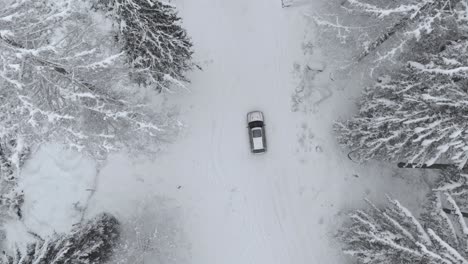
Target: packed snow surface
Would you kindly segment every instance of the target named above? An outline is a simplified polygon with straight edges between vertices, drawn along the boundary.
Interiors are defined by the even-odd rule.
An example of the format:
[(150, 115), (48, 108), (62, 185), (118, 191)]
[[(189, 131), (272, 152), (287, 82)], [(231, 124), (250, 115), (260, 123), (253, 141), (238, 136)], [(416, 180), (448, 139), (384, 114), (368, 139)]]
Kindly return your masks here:
[[(169, 100), (181, 108), (181, 119), (187, 128), (183, 136), (152, 161), (136, 161), (121, 154), (112, 156), (99, 174), (96, 190), (86, 211), (88, 217), (103, 211), (113, 213), (123, 221), (138, 218), (142, 208), (155, 207), (154, 219), (172, 219), (168, 222), (156, 221), (155, 229), (167, 230), (158, 245), (162, 250), (154, 252), (153, 263), (227, 264), (236, 263), (269, 264), (344, 263), (344, 258), (333, 236), (346, 211), (357, 206), (362, 206), (364, 197), (380, 201), (386, 192), (411, 208), (418, 206), (422, 197), (414, 196), (414, 185), (424, 185), (415, 177), (410, 179), (393, 177), (393, 169), (377, 164), (360, 165), (352, 162), (336, 144), (332, 130), (333, 121), (355, 109), (350, 94), (357, 95), (362, 88), (350, 81), (344, 92), (332, 88), (328, 63), (317, 51), (313, 56), (305, 55), (302, 47), (312, 26), (303, 14), (310, 12), (319, 1), (281, 9), (281, 0), (239, 0), (235, 1), (191, 0), (178, 0), (176, 4), (184, 23), (195, 44), (196, 57), (203, 70), (191, 73), (190, 93), (183, 91), (169, 96)], [(30, 219), (38, 218), (30, 223), (40, 230), (42, 222), (57, 221), (57, 231), (66, 220), (54, 202), (69, 201), (65, 192), (74, 193), (75, 189), (63, 189), (49, 185), (46, 177), (43, 185), (37, 181), (36, 192), (29, 187), (25, 208)], [(293, 73), (294, 65), (308, 65), (313, 70), (318, 70), (316, 89), (329, 89), (326, 98), (314, 111), (292, 111), (292, 97), (298, 81)], [(255, 110), (264, 111), (268, 152), (262, 155), (250, 154), (247, 130), (246, 113)], [(34, 203), (41, 203), (40, 188), (48, 188), (45, 197), (56, 195), (49, 208), (42, 209), (48, 216), (34, 209)], [(74, 176), (83, 180), (74, 187), (82, 192), (79, 197), (88, 196), (89, 170)], [(35, 157), (40, 161), (31, 161), (30, 171), (39, 170), (42, 157)], [(32, 179), (24, 180), (26, 185), (39, 180), (26, 173)], [(73, 222), (77, 216), (70, 215), (68, 222)], [(72, 171), (78, 168), (75, 164), (67, 168)], [(50, 211), (56, 207), (57, 215)], [(151, 219), (147, 214), (141, 219)], [(61, 167), (66, 165), (56, 164), (52, 166)]]

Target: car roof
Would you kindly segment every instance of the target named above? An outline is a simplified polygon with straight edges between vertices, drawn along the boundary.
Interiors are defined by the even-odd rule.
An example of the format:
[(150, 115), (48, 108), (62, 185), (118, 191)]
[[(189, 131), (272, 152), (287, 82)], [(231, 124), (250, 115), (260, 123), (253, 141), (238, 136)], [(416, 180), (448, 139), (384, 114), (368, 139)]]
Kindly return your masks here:
[[(261, 136), (262, 137), (252, 137), (252, 142), (254, 151), (255, 150), (260, 150), (264, 149), (264, 144), (263, 142), (264, 138), (263, 132)], [(263, 131), (261, 130), (263, 129), (259, 128), (260, 131)], [(254, 130), (256, 129), (251, 129)]]
[(247, 120), (250, 124), (250, 122), (259, 121), (264, 121), (263, 113), (260, 111), (252, 111), (247, 114)]

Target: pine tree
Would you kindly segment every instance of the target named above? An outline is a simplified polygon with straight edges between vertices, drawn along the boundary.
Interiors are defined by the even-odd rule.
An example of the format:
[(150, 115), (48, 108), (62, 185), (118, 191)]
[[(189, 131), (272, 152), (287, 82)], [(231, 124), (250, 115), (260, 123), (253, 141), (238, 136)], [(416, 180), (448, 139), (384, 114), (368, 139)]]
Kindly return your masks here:
[[(108, 153), (123, 148), (136, 150), (147, 149), (164, 140), (177, 129), (178, 125), (168, 114), (155, 112), (154, 107), (147, 105), (144, 96), (138, 93), (137, 85), (129, 79), (129, 74), (134, 71), (125, 64), (125, 54), (116, 46), (112, 30), (107, 28), (105, 24), (109, 23), (104, 16), (92, 11), (89, 3), (81, 1), (58, 1), (47, 0), (39, 1), (25, 0), (0, 9), (0, 80), (0, 142), (17, 142), (15, 149), (34, 147), (43, 142), (56, 141), (85, 152), (100, 159), (105, 158)], [(14, 155), (19, 156), (18, 151), (11, 151)]]
[(442, 159), (462, 167), (468, 159), (468, 96), (467, 92), (468, 76), (468, 39), (461, 39), (447, 44), (440, 53), (432, 54), (425, 54), (417, 61), (409, 62), (409, 65), (396, 73), (382, 78), (375, 86), (365, 89), (358, 115), (351, 119), (337, 124), (338, 138), (340, 143), (347, 146), (354, 151), (354, 155), (362, 160), (375, 159), (416, 163), (430, 165)]
[[(356, 66), (363, 60), (367, 58), (365, 67), (369, 67), (372, 73), (384, 71), (390, 66), (398, 66), (400, 61), (404, 62), (417, 53), (440, 48), (448, 40), (455, 40), (466, 34), (459, 30), (459, 26), (466, 23), (466, 12), (468, 8), (466, 1), (456, 0), (399, 0), (395, 1), (379, 0), (342, 0), (338, 1), (327, 1), (331, 6), (327, 15), (314, 15), (314, 20), (320, 28), (320, 33), (339, 41), (343, 45), (346, 53), (342, 55), (351, 60), (351, 65)], [(336, 48), (330, 51), (336, 53)]]
[(133, 77), (141, 83), (155, 87), (159, 91), (166, 89), (170, 89), (172, 85), (180, 86), (182, 83), (187, 81), (185, 73), (193, 68), (192, 57), (192, 44), (185, 30), (181, 25), (180, 20), (174, 7), (156, 0), (98, 0), (97, 8), (105, 11), (114, 20), (117, 29), (116, 39), (122, 44), (122, 48), (127, 57), (127, 61), (135, 70)]
[(362, 12), (367, 13), (382, 18), (393, 15), (401, 16), (392, 26), (388, 28), (374, 40), (370, 42), (366, 48), (357, 58), (358, 62), (374, 51), (382, 44), (390, 38), (399, 33), (404, 33), (408, 36), (402, 40), (399, 44), (386, 55), (391, 57), (403, 45), (408, 44), (411, 38), (420, 39), (422, 35), (428, 35), (433, 33), (433, 31), (444, 25), (446, 30), (447, 21), (454, 17), (454, 9), (460, 2), (460, 0), (429, 0), (415, 1), (411, 0), (398, 2), (389, 8), (386, 2), (375, 3), (366, 1), (354, 0), (347, 0), (353, 8)]
[[(350, 221), (340, 232), (339, 238), (345, 243), (344, 252), (358, 259), (359, 263), (370, 264), (398, 263), (403, 264), (423, 263), (428, 264), (451, 264), (468, 263), (468, 229), (460, 209), (452, 196), (447, 193), (434, 192), (430, 195), (429, 202), (419, 220), (406, 208), (397, 201), (389, 198), (389, 206), (381, 209), (370, 203), (371, 209), (367, 211), (357, 210), (350, 214)], [(441, 206), (444, 201), (450, 206), (452, 214), (447, 214)]]
[(24, 253), (18, 249), (11, 255), (4, 255), (2, 261), (0, 258), (0, 264), (67, 264), (71, 263), (76, 264), (102, 264), (109, 259), (118, 240), (120, 232), (118, 220), (114, 216), (107, 214), (101, 214), (89, 221), (74, 228), (70, 234), (64, 235), (58, 235), (45, 241), (42, 241), (28, 245)]
[[(172, 109), (158, 108), (148, 103), (148, 91), (141, 89), (130, 77), (136, 70), (128, 65), (128, 58), (132, 58), (133, 64), (143, 63), (141, 68), (149, 67), (146, 60), (136, 56), (130, 57), (117, 45), (111, 21), (92, 8), (93, 1), (55, 0), (11, 0), (9, 5), (0, 5), (0, 193), (4, 195), (14, 189), (15, 181), (22, 163), (29, 152), (46, 142), (54, 142), (62, 144), (99, 160), (104, 160), (109, 153), (123, 149), (131, 153), (153, 153), (159, 149), (161, 143), (172, 140), (180, 128), (180, 123), (176, 120)], [(174, 40), (174, 35), (159, 35), (157, 39), (165, 43), (167, 39)], [(13, 200), (0, 197), (3, 202)], [(185, 37), (185, 31), (181, 31), (180, 35)], [(173, 59), (174, 65), (180, 61)]]

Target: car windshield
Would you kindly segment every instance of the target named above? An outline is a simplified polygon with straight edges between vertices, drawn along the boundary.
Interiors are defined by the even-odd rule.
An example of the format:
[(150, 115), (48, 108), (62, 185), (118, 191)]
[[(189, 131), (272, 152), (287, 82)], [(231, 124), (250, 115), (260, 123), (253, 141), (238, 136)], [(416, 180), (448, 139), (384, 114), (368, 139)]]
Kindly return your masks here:
[(252, 136), (255, 138), (262, 137), (262, 133), (260, 129), (256, 129), (252, 131)]

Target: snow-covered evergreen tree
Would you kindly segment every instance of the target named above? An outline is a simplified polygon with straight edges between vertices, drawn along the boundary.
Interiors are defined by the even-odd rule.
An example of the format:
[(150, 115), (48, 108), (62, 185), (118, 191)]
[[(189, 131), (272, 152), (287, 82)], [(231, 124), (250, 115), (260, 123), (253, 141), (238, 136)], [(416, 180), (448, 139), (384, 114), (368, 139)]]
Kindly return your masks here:
[[(0, 187), (2, 207), (17, 207), (15, 201), (20, 201), (9, 193), (14, 187), (18, 170), (29, 151), (46, 142), (58, 142), (99, 159), (104, 159), (108, 153), (124, 148), (131, 152), (153, 151), (158, 149), (160, 143), (170, 140), (177, 134), (180, 124), (173, 116), (173, 110), (148, 104), (147, 96), (150, 91), (141, 88), (131, 77), (136, 71), (128, 63), (130, 57), (134, 65), (142, 65), (141, 68), (148, 67), (147, 61), (158, 60), (153, 53), (140, 54), (138, 58), (122, 50), (116, 41), (111, 19), (93, 9), (95, 1), (11, 0), (9, 5), (0, 5)], [(175, 45), (174, 36), (185, 36), (185, 30), (170, 36), (161, 34), (154, 40)], [(177, 58), (166, 60), (164, 65), (171, 69), (183, 66)], [(149, 17), (143, 17), (137, 24), (143, 28), (144, 19)], [(147, 20), (149, 27), (154, 27), (156, 22)], [(122, 31), (125, 23), (121, 21)]]
[(398, 0), (394, 1), (380, 0), (341, 0), (337, 1), (326, 1), (330, 6), (330, 12), (313, 16), (314, 20), (326, 37), (336, 39), (346, 47), (344, 56), (351, 60), (348, 64), (354, 66), (367, 57), (371, 73), (382, 67), (387, 69), (390, 64), (398, 63), (401, 59), (404, 62), (415, 53), (439, 48), (448, 40), (455, 40), (466, 34), (459, 28), (461, 24), (466, 24), (466, 15), (468, 6), (465, 1), (457, 0)]
[[(369, 264), (395, 263), (404, 264), (422, 263), (429, 264), (451, 264), (468, 263), (468, 228), (458, 205), (449, 194), (436, 192), (430, 195), (429, 202), (419, 220), (406, 208), (401, 205), (398, 201), (389, 199), (390, 204), (387, 208), (380, 209), (370, 203), (372, 208), (367, 211), (357, 210), (350, 214), (350, 221), (340, 232), (339, 238), (346, 244), (344, 251), (346, 254), (356, 257), (360, 263)], [(442, 203), (447, 203), (452, 213), (448, 214), (442, 208)]]
[(109, 259), (119, 238), (119, 222), (113, 215), (103, 213), (97, 216), (91, 220), (74, 228), (70, 234), (64, 235), (58, 235), (49, 239), (28, 245), (24, 252), (18, 249), (14, 254), (8, 255), (4, 254), (0, 262), (2, 264), (64, 264), (68, 263), (81, 264), (102, 264)]
[(400, 35), (401, 41), (382, 57), (379, 59), (383, 59), (387, 56), (392, 57), (400, 51), (404, 51), (404, 46), (411, 42), (412, 39), (420, 40), (423, 35), (429, 35), (442, 26), (447, 30), (447, 24), (456, 17), (458, 12), (466, 9), (464, 1), (456, 0), (409, 0), (395, 1), (390, 5), (385, 1), (347, 0), (351, 8), (377, 17), (381, 19), (390, 16), (396, 16), (395, 21), (392, 26), (383, 30), (379, 37), (369, 43), (363, 52), (356, 58), (360, 60), (372, 52), (388, 39), (396, 35)]
[(468, 158), (468, 96), (467, 92), (468, 76), (468, 39), (464, 39), (453, 41), (444, 46), (441, 52), (434, 54), (425, 54), (417, 61), (410, 62), (408, 66), (393, 75), (381, 78), (375, 86), (367, 88), (361, 101), (358, 115), (350, 120), (337, 124), (339, 142), (347, 146), (354, 151), (354, 155), (362, 160), (375, 159), (416, 163), (430, 165), (440, 160), (444, 163), (450, 162), (462, 168)]
[[(158, 113), (146, 103), (144, 95), (139, 94), (138, 86), (129, 76), (136, 71), (127, 65), (128, 57), (116, 43), (111, 21), (99, 13), (92, 11), (92, 3), (87, 1), (16, 0), (10, 5), (0, 7), (0, 140), (1, 154), (10, 153), (1, 157), (2, 164), (11, 163), (7, 167), (17, 167), (25, 150), (46, 141), (59, 141), (78, 150), (83, 150), (95, 157), (102, 158), (112, 151), (127, 147), (134, 150), (149, 149), (159, 142), (166, 139), (176, 131), (178, 124), (168, 113)], [(146, 53), (132, 59), (137, 63), (159, 59)], [(166, 43), (166, 39), (172, 40), (173, 36), (160, 35), (157, 39)], [(172, 62), (179, 67), (179, 62), (174, 59)], [(168, 69), (171, 61), (167, 61)]]
[(170, 89), (172, 85), (181, 86), (186, 80), (185, 73), (193, 68), (192, 57), (192, 44), (185, 31), (181, 25), (180, 20), (174, 7), (170, 5), (157, 0), (98, 0), (97, 8), (105, 11), (115, 22), (117, 35), (116, 39), (120, 42), (127, 57), (128, 63), (136, 70), (132, 73), (135, 80), (143, 84), (153, 86), (159, 91), (166, 89)]

